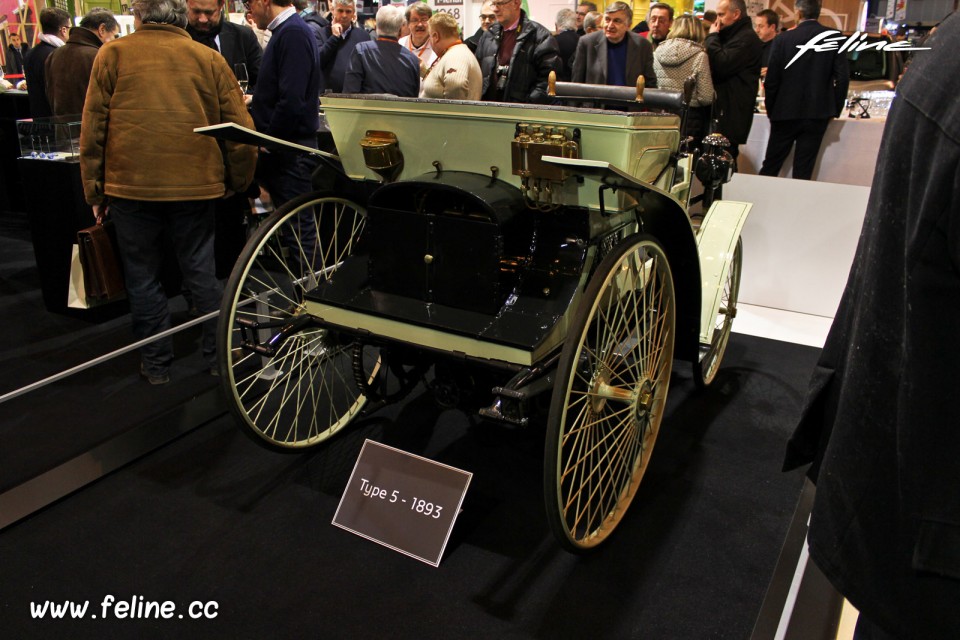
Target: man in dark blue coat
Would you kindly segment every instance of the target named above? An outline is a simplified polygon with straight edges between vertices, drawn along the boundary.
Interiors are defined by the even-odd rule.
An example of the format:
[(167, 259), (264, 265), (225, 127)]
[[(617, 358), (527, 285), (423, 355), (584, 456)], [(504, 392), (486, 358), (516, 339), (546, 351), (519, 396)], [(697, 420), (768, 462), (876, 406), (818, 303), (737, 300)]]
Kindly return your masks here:
[(376, 18), (377, 32), (378, 36), (376, 41), (362, 42), (354, 48), (350, 65), (345, 78), (343, 89), (344, 93), (388, 94), (404, 97), (417, 97), (420, 85), (420, 62), (417, 56), (405, 47), (401, 47), (398, 41), (399, 34), (404, 21), (404, 11), (399, 7), (389, 5), (379, 8)]
[(360, 26), (355, 24), (356, 12), (354, 0), (334, 0), (333, 4), (332, 23), (322, 29), (322, 43), (320, 47), (319, 59), (322, 76), (321, 92), (342, 93), (344, 80), (351, 61), (354, 48), (361, 43), (370, 41), (370, 35)]
[(849, 80), (849, 73), (846, 55), (835, 51), (805, 52), (795, 59), (799, 46), (829, 29), (817, 22), (821, 8), (820, 0), (796, 0), (795, 6), (801, 19), (797, 27), (776, 37), (771, 47), (765, 85), (765, 104), (770, 123), (770, 135), (760, 175), (777, 176), (790, 150), (796, 145), (793, 168), (793, 178), (807, 180), (811, 179), (823, 136), (831, 119), (839, 116), (845, 102)]
[[(311, 30), (296, 12), (290, 0), (250, 0), (248, 6), (258, 28), (271, 30), (272, 35), (263, 56), (258, 82), (250, 108), (257, 131), (284, 140), (312, 148), (317, 147), (320, 76), (316, 41)], [(314, 156), (294, 151), (271, 151), (260, 155), (257, 168), (257, 180), (269, 191), (276, 207), (311, 190), (311, 175), (317, 161)]]

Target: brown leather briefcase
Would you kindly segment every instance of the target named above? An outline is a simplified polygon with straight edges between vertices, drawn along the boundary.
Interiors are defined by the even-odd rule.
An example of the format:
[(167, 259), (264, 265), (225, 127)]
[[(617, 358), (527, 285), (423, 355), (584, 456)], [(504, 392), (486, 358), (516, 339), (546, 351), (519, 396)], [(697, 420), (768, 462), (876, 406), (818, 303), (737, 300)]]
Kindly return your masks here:
[(88, 297), (99, 300), (108, 300), (122, 295), (125, 291), (122, 268), (111, 223), (108, 221), (104, 224), (98, 224), (79, 231), (77, 235), (80, 261), (83, 271), (84, 286)]

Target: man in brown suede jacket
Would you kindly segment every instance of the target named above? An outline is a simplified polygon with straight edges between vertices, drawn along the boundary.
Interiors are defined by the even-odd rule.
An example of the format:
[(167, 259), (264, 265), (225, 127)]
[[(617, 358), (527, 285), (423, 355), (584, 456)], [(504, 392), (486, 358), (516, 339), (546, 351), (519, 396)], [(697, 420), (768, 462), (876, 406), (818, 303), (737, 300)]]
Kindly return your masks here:
[[(101, 49), (94, 63), (84, 109), (81, 130), (81, 174), (86, 199), (99, 221), (109, 206), (123, 263), (134, 334), (140, 340), (170, 328), (169, 308), (158, 278), (165, 234), (171, 238), (184, 281), (200, 314), (218, 310), (222, 290), (213, 270), (214, 200), (232, 192), (244, 190), (252, 180), (256, 157), (254, 147), (225, 143), (223, 152), (215, 139), (193, 133), (195, 127), (231, 122), (253, 129), (239, 85), (220, 53), (193, 41), (184, 29), (187, 23), (185, 0), (133, 0), (136, 32)], [(152, 384), (168, 383), (173, 354), (171, 339), (156, 340), (141, 348), (141, 375)], [(204, 322), (202, 352), (211, 373), (215, 371), (216, 355), (215, 320)]]

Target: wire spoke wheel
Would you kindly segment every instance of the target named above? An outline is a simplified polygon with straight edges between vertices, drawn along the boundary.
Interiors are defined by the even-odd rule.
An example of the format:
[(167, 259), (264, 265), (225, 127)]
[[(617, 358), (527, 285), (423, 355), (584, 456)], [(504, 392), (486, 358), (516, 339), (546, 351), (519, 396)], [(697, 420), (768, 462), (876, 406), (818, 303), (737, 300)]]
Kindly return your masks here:
[(721, 302), (715, 321), (711, 342), (707, 344), (700, 344), (699, 361), (693, 364), (693, 376), (696, 387), (705, 388), (713, 382), (728, 344), (733, 322), (736, 316), (742, 266), (742, 240), (738, 240), (737, 244), (730, 262), (721, 294)]
[[(305, 313), (304, 295), (330, 278), (345, 258), (353, 253), (365, 223), (365, 212), (350, 201), (308, 194), (288, 202), (260, 225), (248, 241), (228, 281), (218, 327), (218, 354), (221, 383), (235, 416), (260, 443), (275, 449), (301, 449), (321, 443), (348, 424), (363, 408), (368, 400), (354, 382), (354, 345), (320, 325)], [(376, 376), (379, 359), (374, 352), (365, 370)]]
[(569, 331), (558, 366), (557, 381), (551, 401), (545, 452), (545, 490), (548, 521), (557, 539), (568, 551), (583, 552), (604, 542), (623, 517), (638, 488), (657, 437), (665, 406), (673, 358), (675, 323), (675, 298), (669, 262), (660, 244), (651, 236), (636, 234), (625, 239), (615, 250), (605, 257), (590, 280)]

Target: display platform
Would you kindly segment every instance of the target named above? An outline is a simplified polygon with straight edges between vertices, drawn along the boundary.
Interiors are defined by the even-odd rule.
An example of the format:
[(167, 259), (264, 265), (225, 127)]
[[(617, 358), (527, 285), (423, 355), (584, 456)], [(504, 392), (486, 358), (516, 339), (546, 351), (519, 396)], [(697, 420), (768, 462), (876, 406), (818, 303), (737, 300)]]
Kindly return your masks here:
[(868, 187), (760, 176), (738, 173), (724, 188), (724, 197), (753, 203), (753, 209), (743, 229), (744, 260), (740, 301), (749, 304), (830, 318), (834, 316), (844, 289), (862, 228), (870, 191)]
[[(802, 473), (780, 473), (783, 446), (791, 431), (819, 349), (734, 334), (715, 387), (696, 393), (686, 366), (675, 367), (666, 416), (649, 471), (628, 514), (611, 540), (593, 555), (578, 558), (559, 549), (548, 530), (543, 509), (542, 484), (543, 434), (536, 429), (516, 430), (470, 419), (459, 411), (441, 411), (421, 387), (407, 400), (357, 422), (314, 454), (286, 455), (266, 451), (243, 436), (230, 418), (220, 418), (1, 533), (0, 627), (9, 637), (134, 638), (242, 638), (275, 637), (372, 638), (748, 638), (753, 629), (801, 491)], [(436, 569), (343, 531), (329, 524), (364, 438), (371, 438), (475, 473), (443, 562)], [(172, 619), (103, 619), (101, 604), (108, 594), (117, 600), (172, 601), (177, 608)], [(30, 610), (48, 601), (90, 602), (85, 620), (36, 620)], [(213, 618), (190, 620), (187, 610), (195, 601), (206, 605)]]
[[(871, 187), (885, 122), (885, 118), (857, 119), (848, 118), (845, 110), (843, 117), (831, 120), (824, 136), (813, 175), (814, 181)], [(764, 160), (770, 129), (770, 121), (766, 114), (755, 114), (747, 143), (740, 146), (739, 171), (746, 174), (758, 174)], [(779, 174), (784, 177), (792, 177), (793, 152), (791, 151)]]

